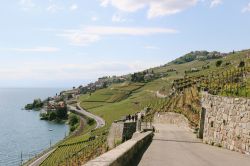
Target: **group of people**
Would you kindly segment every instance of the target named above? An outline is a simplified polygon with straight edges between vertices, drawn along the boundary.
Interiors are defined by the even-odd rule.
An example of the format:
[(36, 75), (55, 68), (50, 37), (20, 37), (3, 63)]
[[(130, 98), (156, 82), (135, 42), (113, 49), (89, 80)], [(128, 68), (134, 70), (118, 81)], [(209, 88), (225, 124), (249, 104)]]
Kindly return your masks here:
[(143, 121), (144, 116), (145, 115), (143, 115), (139, 112), (133, 115), (130, 115), (130, 114), (126, 116), (126, 121), (130, 121), (135, 122), (139, 119), (142, 119)]

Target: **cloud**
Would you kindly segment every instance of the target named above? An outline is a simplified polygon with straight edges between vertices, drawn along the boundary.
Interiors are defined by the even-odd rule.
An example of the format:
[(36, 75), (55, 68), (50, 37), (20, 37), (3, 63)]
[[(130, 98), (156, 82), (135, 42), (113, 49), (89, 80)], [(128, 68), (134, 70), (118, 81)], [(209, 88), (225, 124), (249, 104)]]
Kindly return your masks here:
[(23, 11), (24, 10), (26, 10), (24, 11), (29, 10), (35, 7), (36, 6), (34, 2), (31, 0), (20, 0), (19, 3)]
[(146, 36), (158, 34), (173, 34), (178, 33), (178, 31), (174, 29), (164, 28), (155, 28), (135, 27), (122, 27), (102, 26), (87, 26), (89, 27), (84, 27), (80, 29), (63, 30), (63, 32), (57, 35), (63, 37), (64, 37), (69, 40), (72, 45), (83, 46), (85, 46), (97, 41), (99, 41), (102, 37), (109, 36), (121, 35), (132, 36)]
[(94, 22), (98, 20), (99, 18), (96, 16), (92, 16), (91, 19), (91, 21), (95, 21)]
[(14, 48), (0, 49), (3, 50), (11, 51), (22, 52), (56, 52), (60, 51), (60, 49), (55, 47), (36, 47), (32, 48)]
[(242, 9), (242, 13), (249, 12), (250, 12), (250, 1), (247, 6)]
[(78, 5), (76, 4), (72, 4), (69, 8), (70, 11), (74, 11), (78, 9)]
[(51, 4), (45, 9), (48, 11), (52, 13), (56, 13), (56, 12), (64, 9), (64, 8), (59, 6), (55, 4)]
[(143, 47), (146, 49), (155, 50), (161, 49), (159, 47), (151, 45), (147, 45)]
[(80, 46), (86, 46), (92, 43), (99, 41), (102, 38), (98, 35), (94, 34), (86, 34), (79, 31), (80, 32), (75, 31), (74, 33), (74, 31), (70, 32), (65, 31), (64, 33), (60, 34), (57, 35), (65, 38), (69, 40), (71, 45)]
[(127, 20), (121, 15), (123, 14), (117, 13), (115, 13), (112, 17), (112, 22), (126, 22)]
[(210, 4), (210, 8), (216, 7), (217, 6), (221, 4), (222, 4), (222, 0), (212, 0)]
[(199, 0), (100, 0), (101, 4), (101, 6), (106, 7), (110, 5), (116, 8), (121, 11), (126, 12), (135, 12), (139, 10), (147, 7), (148, 8), (147, 15), (148, 18), (154, 18), (156, 17), (170, 15), (175, 14), (181, 12), (186, 9), (196, 5), (198, 1)]

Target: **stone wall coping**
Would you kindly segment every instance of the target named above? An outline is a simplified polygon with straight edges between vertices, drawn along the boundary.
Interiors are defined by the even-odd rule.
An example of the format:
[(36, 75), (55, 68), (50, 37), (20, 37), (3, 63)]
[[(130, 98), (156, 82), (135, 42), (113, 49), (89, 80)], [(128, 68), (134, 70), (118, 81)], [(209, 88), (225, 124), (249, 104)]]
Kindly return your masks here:
[(85, 164), (84, 166), (107, 166), (111, 165), (117, 161), (119, 159), (126, 155), (128, 151), (132, 150), (139, 142), (147, 138), (153, 134), (152, 130), (147, 132), (141, 133), (136, 136), (113, 149), (92, 160)]
[(228, 96), (214, 95), (209, 93), (205, 91), (202, 91), (201, 94), (204, 95), (215, 97), (217, 97), (229, 99), (233, 99), (237, 101), (241, 99), (248, 100), (250, 100), (249, 98), (243, 97), (238, 97)]

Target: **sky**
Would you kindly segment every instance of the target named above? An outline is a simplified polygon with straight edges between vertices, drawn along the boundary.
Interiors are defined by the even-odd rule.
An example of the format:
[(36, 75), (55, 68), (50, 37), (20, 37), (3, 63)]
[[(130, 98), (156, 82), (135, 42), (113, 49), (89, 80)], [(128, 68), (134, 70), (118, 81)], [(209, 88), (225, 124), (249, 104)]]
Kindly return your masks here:
[(99, 77), (126, 74), (165, 64), (191, 51), (202, 50), (228, 52), (235, 50), (250, 49), (250, 0), (126, 0), (13, 0), (9, 1), (0, 0), (0, 87), (69, 87), (83, 85), (95, 80)]

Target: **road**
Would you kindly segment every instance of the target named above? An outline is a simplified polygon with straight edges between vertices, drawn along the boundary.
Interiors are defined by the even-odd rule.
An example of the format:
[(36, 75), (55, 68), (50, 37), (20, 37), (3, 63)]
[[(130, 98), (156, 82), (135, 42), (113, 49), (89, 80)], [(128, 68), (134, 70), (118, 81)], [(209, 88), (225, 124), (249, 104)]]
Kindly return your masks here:
[(75, 112), (81, 115), (81, 114), (91, 118), (95, 120), (96, 121), (96, 125), (95, 129), (105, 126), (105, 120), (102, 118), (96, 115), (92, 114), (89, 112), (83, 109), (80, 105), (80, 103), (77, 103), (78, 110), (77, 108), (72, 106), (67, 106), (69, 107), (71, 111)]
[(158, 91), (156, 91), (156, 96), (159, 98), (166, 98), (168, 96), (163, 94), (162, 94)]
[(28, 165), (31, 166), (39, 166), (52, 152), (56, 149), (53, 149), (51, 150), (40, 157), (30, 164)]
[(155, 135), (151, 144), (148, 148), (143, 155), (141, 160), (138, 166), (250, 166), (250, 156), (236, 152), (230, 151), (229, 150), (204, 144), (198, 139), (196, 137), (192, 132), (174, 125), (168, 124), (155, 124), (156, 130), (159, 130), (159, 133), (155, 133)]
[[(92, 118), (96, 121), (96, 125), (95, 129), (100, 128), (104, 126), (105, 126), (105, 120), (100, 117), (90, 113), (90, 112), (85, 111), (87, 110), (82, 109), (79, 103), (77, 103), (77, 107), (80, 109), (77, 109), (76, 107), (69, 105), (68, 106), (70, 110), (71, 111), (76, 113), (80, 115), (84, 115), (88, 117)], [(46, 153), (40, 157), (30, 164), (28, 165), (31, 166), (39, 166), (52, 152), (56, 149), (52, 149), (52, 150)]]

